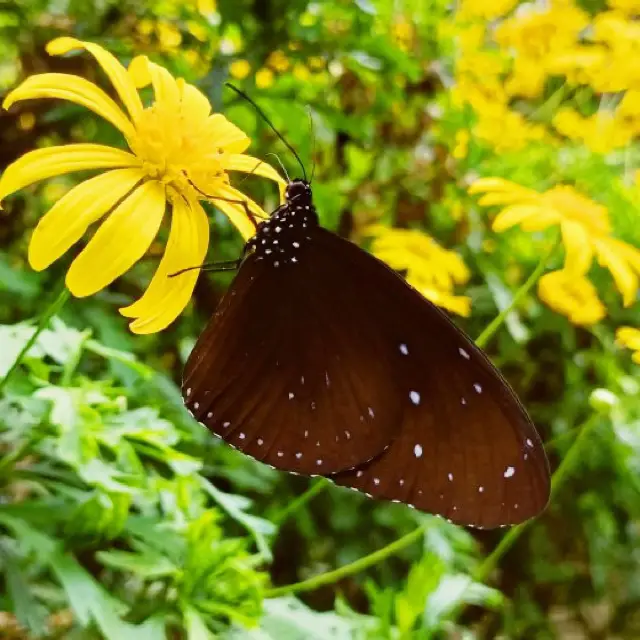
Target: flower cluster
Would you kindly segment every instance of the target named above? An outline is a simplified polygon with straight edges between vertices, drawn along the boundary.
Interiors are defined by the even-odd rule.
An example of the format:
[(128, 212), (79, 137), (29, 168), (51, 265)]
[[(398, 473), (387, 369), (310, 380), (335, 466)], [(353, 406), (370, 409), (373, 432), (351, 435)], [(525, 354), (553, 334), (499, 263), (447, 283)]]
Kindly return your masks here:
[(428, 299), (439, 306), (462, 316), (468, 316), (471, 309), (468, 296), (459, 296), (454, 293), (455, 287), (466, 283), (470, 276), (469, 270), (459, 255), (440, 246), (433, 238), (421, 231), (386, 227), (382, 225), (373, 225), (366, 230), (367, 234), (373, 237), (371, 252), (395, 270), (406, 274), (406, 280)]
[(586, 277), (594, 259), (610, 272), (626, 306), (635, 302), (639, 284), (640, 268), (640, 250), (620, 240), (613, 237), (607, 209), (583, 195), (571, 186), (556, 186), (542, 193), (499, 178), (480, 178), (470, 188), (471, 194), (482, 194), (479, 200), (480, 205), (503, 207), (493, 220), (493, 229), (500, 233), (518, 224), (523, 230), (532, 232), (552, 227), (559, 227), (565, 249), (565, 262), (562, 270), (544, 275), (539, 284), (539, 295), (549, 306), (566, 315), (576, 324), (593, 324), (604, 317), (605, 310), (597, 295), (596, 289)]
[[(639, 6), (637, 0), (609, 0), (609, 9), (591, 16), (573, 0), (552, 0), (547, 3), (529, 3), (518, 6), (518, 0), (462, 0), (453, 24), (449, 28), (457, 41), (459, 54), (455, 69), (454, 105), (472, 107), (476, 119), (474, 134), (479, 141), (499, 151), (521, 149), (534, 141), (557, 142), (564, 138), (581, 143), (594, 152), (603, 154), (625, 146), (640, 134), (640, 39)], [(580, 98), (582, 90), (596, 96), (618, 93), (618, 100), (601, 100), (600, 108), (592, 109)], [(555, 93), (549, 94), (549, 86), (555, 86)]]

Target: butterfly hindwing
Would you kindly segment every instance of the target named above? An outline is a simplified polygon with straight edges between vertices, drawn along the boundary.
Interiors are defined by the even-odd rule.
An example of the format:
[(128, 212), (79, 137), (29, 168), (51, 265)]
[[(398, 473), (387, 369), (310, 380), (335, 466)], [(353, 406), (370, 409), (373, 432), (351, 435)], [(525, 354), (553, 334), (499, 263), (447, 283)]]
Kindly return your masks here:
[(404, 407), (399, 433), (388, 449), (370, 462), (331, 478), (337, 483), (360, 490), (375, 497), (403, 502), (422, 510), (443, 515), (455, 522), (484, 527), (491, 527), (523, 521), (538, 513), (547, 503), (550, 489), (548, 464), (541, 441), (529, 417), (508, 384), (483, 353), (445, 314), (415, 291), (385, 265), (369, 255), (358, 256), (356, 247), (330, 234), (324, 237), (324, 251), (328, 251), (357, 279), (361, 288), (374, 281), (381, 296), (376, 323), (390, 344), (396, 346), (393, 377)]

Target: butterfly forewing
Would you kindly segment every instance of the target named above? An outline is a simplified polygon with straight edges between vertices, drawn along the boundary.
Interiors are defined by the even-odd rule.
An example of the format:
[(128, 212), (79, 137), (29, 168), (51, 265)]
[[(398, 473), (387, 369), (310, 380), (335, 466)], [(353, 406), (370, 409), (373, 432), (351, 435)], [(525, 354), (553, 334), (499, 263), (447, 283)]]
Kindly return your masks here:
[[(197, 419), (215, 433), (247, 454), (282, 469), (310, 474), (329, 474), (361, 464), (379, 454), (396, 435), (403, 408), (395, 393), (390, 392), (388, 382), (392, 353), (364, 311), (353, 310), (350, 303), (359, 292), (344, 283), (323, 287), (322, 283), (339, 275), (330, 256), (311, 262), (302, 250), (295, 265), (280, 265), (279, 269), (262, 265), (254, 255), (248, 257), (210, 324), (199, 340), (187, 364), (183, 384), (186, 405)], [(357, 327), (357, 335), (343, 331), (347, 325)]]

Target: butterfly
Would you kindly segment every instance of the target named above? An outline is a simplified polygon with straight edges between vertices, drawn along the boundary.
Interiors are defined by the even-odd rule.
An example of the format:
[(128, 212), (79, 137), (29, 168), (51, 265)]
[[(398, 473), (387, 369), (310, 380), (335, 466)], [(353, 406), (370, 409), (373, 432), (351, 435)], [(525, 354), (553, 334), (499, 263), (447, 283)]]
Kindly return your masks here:
[(375, 498), (399, 502), (464, 525), (487, 528), (519, 523), (542, 512), (550, 496), (550, 469), (539, 434), (517, 396), (485, 354), (440, 310), (382, 262), (354, 244), (319, 226), (310, 183), (305, 178), (288, 181), (284, 203), (267, 219), (256, 224), (256, 233), (246, 244), (236, 276), (187, 360), (182, 385), (183, 400), (194, 417), (212, 432), (243, 453), (283, 471), (330, 478), (337, 485), (353, 488)]

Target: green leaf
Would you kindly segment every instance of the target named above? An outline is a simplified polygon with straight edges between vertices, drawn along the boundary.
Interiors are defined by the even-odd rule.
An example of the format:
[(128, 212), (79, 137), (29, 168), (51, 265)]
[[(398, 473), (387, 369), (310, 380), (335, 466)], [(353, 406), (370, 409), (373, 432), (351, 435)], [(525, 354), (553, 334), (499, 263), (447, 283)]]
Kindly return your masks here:
[(179, 570), (168, 558), (157, 553), (148, 548), (139, 553), (119, 551), (99, 551), (96, 555), (99, 561), (112, 568), (133, 573), (143, 579), (147, 579), (158, 578), (176, 574)]
[(187, 636), (187, 640), (213, 640), (216, 636), (210, 631), (201, 615), (192, 607), (187, 607), (184, 612), (184, 616), (186, 625)]

